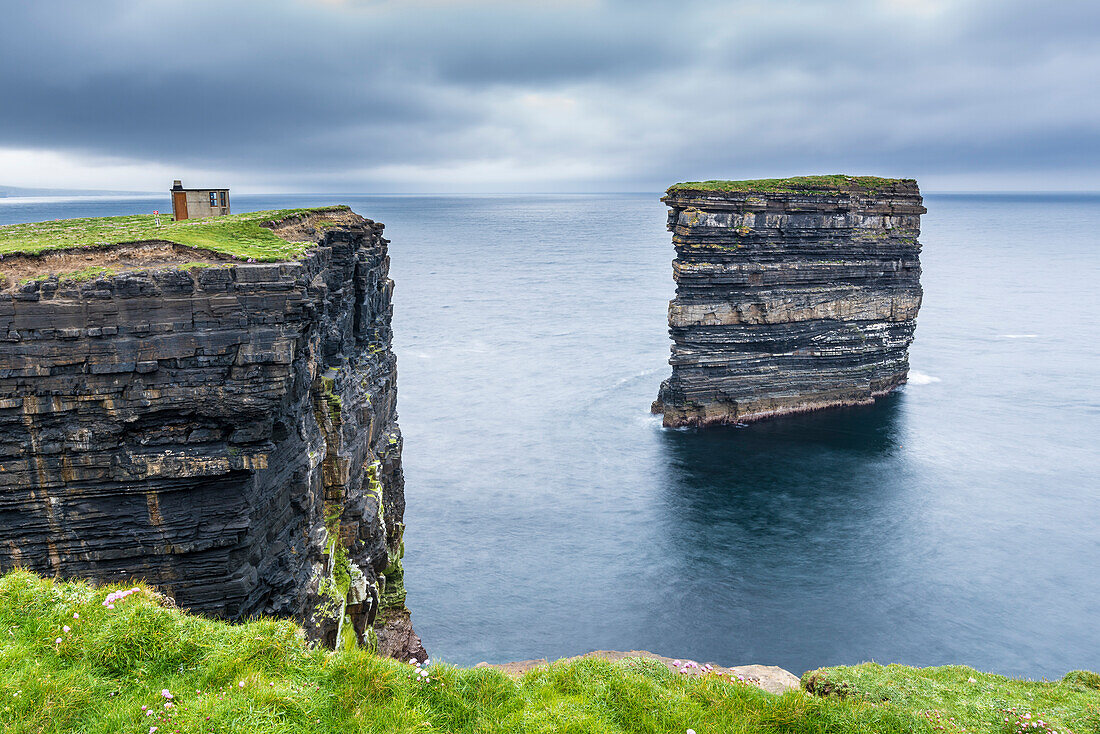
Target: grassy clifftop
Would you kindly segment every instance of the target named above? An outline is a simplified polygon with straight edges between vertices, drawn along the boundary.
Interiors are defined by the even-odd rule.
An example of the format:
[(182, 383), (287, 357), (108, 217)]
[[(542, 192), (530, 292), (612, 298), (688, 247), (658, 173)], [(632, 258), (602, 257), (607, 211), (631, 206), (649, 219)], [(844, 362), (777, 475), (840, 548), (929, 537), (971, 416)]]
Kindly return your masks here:
[[(660, 733), (819, 733), (972, 731), (1008, 732), (997, 707), (1023, 701), (1036, 716), (1049, 714), (1038, 707), (1052, 705), (1060, 726), (1071, 725), (1075, 734), (1100, 732), (1100, 695), (1086, 676), (1062, 684), (1014, 681), (961, 668), (919, 670), (869, 667), (816, 671), (812, 688), (825, 696), (796, 691), (776, 696), (722, 676), (680, 677), (661, 664), (635, 659), (622, 661), (584, 660), (534, 669), (517, 680), (491, 669), (462, 669), (434, 663), (423, 674), (414, 667), (354, 649), (333, 652), (306, 648), (294, 623), (272, 620), (230, 625), (189, 615), (167, 606), (143, 585), (122, 597), (118, 588), (93, 588), (80, 582), (56, 583), (18, 570), (0, 578), (0, 727), (4, 732), (161, 733), (483, 732)], [(982, 688), (961, 707), (952, 693), (972, 676)], [(936, 702), (959, 720), (946, 724), (926, 707)], [(937, 681), (936, 695), (926, 692), (922, 680)]]
[(803, 688), (817, 696), (833, 696), (915, 712), (930, 723), (936, 731), (1008, 734), (1100, 734), (1100, 675), (1087, 671), (1071, 671), (1058, 682), (1021, 680), (979, 672), (964, 666), (947, 666), (919, 669), (906, 666), (866, 663), (861, 665), (821, 669), (807, 672), (802, 679)]
[(900, 184), (915, 184), (914, 179), (894, 179), (869, 176), (852, 176), (841, 174), (815, 175), (785, 178), (745, 180), (714, 180), (678, 183), (668, 189), (669, 195), (681, 191), (704, 191), (760, 193), (831, 194), (863, 190), (871, 193)]
[(175, 222), (170, 215), (161, 215), (159, 227), (153, 215), (140, 215), (75, 219), (0, 226), (0, 254), (22, 253), (32, 254), (59, 249), (111, 245), (145, 241), (162, 241), (206, 249), (239, 258), (250, 258), (260, 261), (276, 261), (294, 259), (310, 247), (312, 243), (289, 242), (279, 237), (272, 229), (260, 226), (263, 222), (284, 220), (289, 217), (327, 212), (348, 212), (348, 207), (318, 207), (320, 208), (274, 210)]

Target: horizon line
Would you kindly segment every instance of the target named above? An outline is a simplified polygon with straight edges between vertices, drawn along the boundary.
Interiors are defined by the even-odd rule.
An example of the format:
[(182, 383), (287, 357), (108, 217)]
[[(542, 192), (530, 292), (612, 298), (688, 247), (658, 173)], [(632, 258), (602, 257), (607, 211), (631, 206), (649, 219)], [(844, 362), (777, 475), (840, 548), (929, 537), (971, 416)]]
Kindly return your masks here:
[[(264, 196), (384, 196), (402, 197), (493, 196), (589, 196), (612, 195), (662, 195), (667, 191), (659, 190), (554, 191), (477, 191), (455, 192), (374, 191), (313, 192), (307, 191), (241, 192), (234, 195), (247, 197)], [(0, 200), (38, 199), (109, 198), (115, 199), (167, 197), (170, 192), (141, 191), (121, 192), (106, 190), (88, 190), (72, 189), (72, 193), (13, 195), (0, 195)], [(920, 192), (922, 196), (935, 195), (1082, 195), (1093, 196), (1100, 195), (1099, 189), (939, 189)]]

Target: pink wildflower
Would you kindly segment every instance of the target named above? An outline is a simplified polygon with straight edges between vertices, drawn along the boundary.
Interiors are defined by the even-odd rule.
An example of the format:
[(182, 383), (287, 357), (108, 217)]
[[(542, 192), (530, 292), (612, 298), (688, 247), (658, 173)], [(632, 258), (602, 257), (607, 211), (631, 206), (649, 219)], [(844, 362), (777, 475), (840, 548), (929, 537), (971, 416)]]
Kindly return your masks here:
[(168, 689), (162, 689), (161, 694), (163, 698), (168, 699), (173, 699), (174, 697), (170, 692)]
[(239, 688), (243, 688), (245, 687), (245, 683), (243, 680), (239, 682), (238, 686)]
[(68, 625), (64, 625), (62, 629), (63, 629), (63, 632), (67, 633), (70, 631), (70, 627)]
[(62, 642), (62, 638), (58, 637), (55, 641), (55, 644), (60, 645)]

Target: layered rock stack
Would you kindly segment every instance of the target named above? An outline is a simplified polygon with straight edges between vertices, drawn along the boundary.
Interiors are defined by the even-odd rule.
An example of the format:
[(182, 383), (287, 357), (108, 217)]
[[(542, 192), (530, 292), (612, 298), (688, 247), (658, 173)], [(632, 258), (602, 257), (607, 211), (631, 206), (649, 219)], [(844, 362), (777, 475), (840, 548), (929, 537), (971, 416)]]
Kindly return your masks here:
[(673, 375), (663, 383), (652, 410), (670, 427), (736, 423), (836, 406), (867, 404), (907, 381), (909, 348), (921, 299), (918, 233), (921, 215), (925, 211), (916, 181), (867, 177), (811, 176), (793, 179), (749, 181), (715, 181), (674, 185), (662, 199), (670, 208), (668, 223), (677, 255), (672, 267), (678, 291), (669, 308)]
[[(396, 360), (390, 348), (392, 283), (382, 226), (346, 212), (342, 225), (329, 227), (299, 261), (134, 271), (78, 282), (46, 278), (0, 292), (0, 572), (19, 566), (47, 575), (115, 582), (146, 578), (184, 607), (234, 620), (262, 614), (294, 617), (304, 623), (308, 638), (331, 646), (348, 634), (393, 656), (424, 656), (409, 623), (400, 576), (404, 502), (401, 462), (402, 437), (396, 420)], [(312, 232), (307, 220), (294, 226)]]

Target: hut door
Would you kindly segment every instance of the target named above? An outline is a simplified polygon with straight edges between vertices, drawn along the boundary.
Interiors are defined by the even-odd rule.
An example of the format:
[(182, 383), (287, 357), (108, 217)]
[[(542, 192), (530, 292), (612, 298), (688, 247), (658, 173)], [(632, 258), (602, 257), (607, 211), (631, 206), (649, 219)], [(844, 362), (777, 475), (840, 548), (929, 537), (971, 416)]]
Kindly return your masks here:
[(183, 220), (188, 218), (188, 214), (186, 200), (186, 192), (173, 192), (173, 204), (174, 220)]

